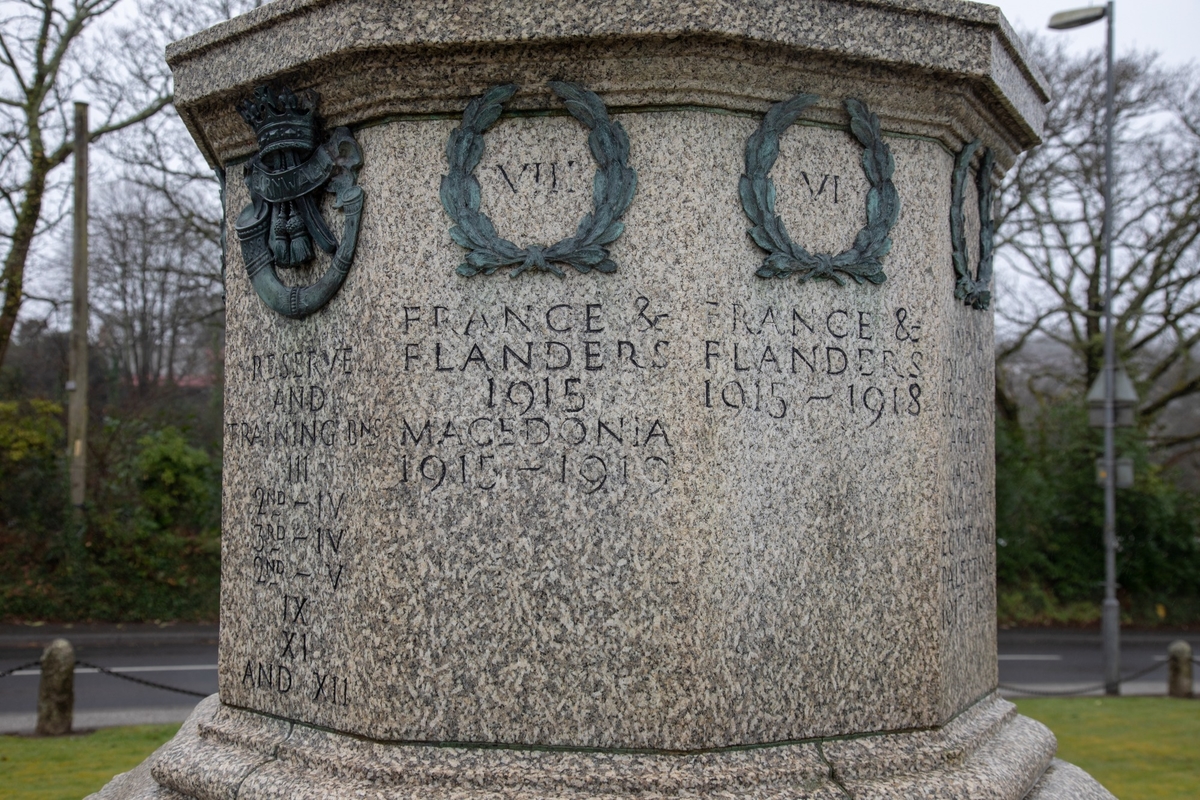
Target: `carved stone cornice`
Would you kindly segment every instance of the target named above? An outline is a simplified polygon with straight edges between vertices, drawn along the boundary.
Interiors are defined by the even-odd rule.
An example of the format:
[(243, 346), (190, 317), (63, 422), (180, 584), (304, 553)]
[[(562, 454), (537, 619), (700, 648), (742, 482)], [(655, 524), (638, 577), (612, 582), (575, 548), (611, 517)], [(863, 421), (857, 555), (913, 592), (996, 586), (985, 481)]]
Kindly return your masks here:
[[(884, 131), (938, 138), (952, 153), (981, 135), (1002, 168), (1039, 140), (1048, 96), (1045, 80), (1028, 64), (1018, 39), (996, 8), (954, 0), (793, 0), (757, 3), (645, 1), (630, 9), (527, 0), (498, 4), (420, 1), (406, 3), (312, 0), (280, 0), (168, 47), (167, 56), (176, 76), (176, 105), (211, 163), (220, 163), (252, 153), (255, 143), (230, 109), (231, 100), (272, 79), (321, 93), (323, 115), (331, 127), (364, 125), (394, 116), (457, 115), (469, 99), (498, 84), (512, 81), (529, 88), (512, 98), (511, 110), (553, 110), (559, 103), (544, 87), (549, 79), (579, 81), (600, 95), (614, 112), (682, 105), (758, 115), (800, 87), (829, 99), (810, 110), (810, 118), (845, 124), (840, 101), (849, 83), (880, 117)], [(862, 93), (863, 84), (878, 84), (878, 93)]]

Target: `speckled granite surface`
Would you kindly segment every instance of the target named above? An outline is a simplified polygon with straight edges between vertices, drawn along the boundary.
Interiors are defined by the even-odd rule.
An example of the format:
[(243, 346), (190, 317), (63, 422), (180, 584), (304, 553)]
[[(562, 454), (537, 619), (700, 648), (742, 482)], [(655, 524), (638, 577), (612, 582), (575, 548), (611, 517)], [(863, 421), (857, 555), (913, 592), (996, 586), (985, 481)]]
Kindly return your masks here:
[[(462, 277), (437, 191), (451, 121), (394, 122), (360, 130), (366, 203), (357, 260), (339, 295), (321, 313), (299, 323), (271, 313), (250, 288), (237, 250), (229, 253), (223, 577), (220, 690), (225, 702), (376, 739), (688, 750), (937, 725), (994, 686), (991, 318), (954, 300), (947, 227), (951, 156), (933, 141), (890, 138), (902, 208), (882, 286), (755, 278), (763, 256), (750, 239), (736, 191), (754, 118), (690, 111), (617, 115), (629, 135), (640, 186), (612, 252), (616, 274)], [(501, 234), (522, 245), (567, 237), (590, 205), (591, 160), (579, 122), (558, 117), (502, 120), (490, 134), (479, 170), (483, 204)], [(818, 252), (844, 250), (864, 223), (867, 185), (858, 144), (845, 131), (797, 125), (785, 134), (776, 170), (780, 212), (795, 238)], [(246, 202), (243, 186), (230, 182), (231, 215)]]
[(1051, 765), (1028, 796), (1026, 800), (1055, 800), (1071, 798), (1071, 800), (1115, 800), (1114, 796), (1088, 774), (1078, 767), (1055, 758)]
[(94, 800), (173, 800), (177, 798), (237, 798), (244, 800), (299, 798), (431, 798), (742, 797), (817, 800), (844, 798), (927, 798), (931, 800), (1105, 800), (1112, 797), (1081, 770), (1052, 758), (1055, 740), (1043, 726), (1015, 714), (1012, 705), (993, 695), (980, 701), (940, 731), (924, 731), (693, 754), (614, 753), (421, 746), (375, 742), (279, 721), (218, 704), (215, 696), (203, 702), (175, 739), (135, 771), (118, 777)]
[[(955, 301), (948, 224), (953, 151), (979, 136), (1005, 161), (1037, 139), (1044, 91), (995, 8), (932, 0), (793, 0), (789, 2), (613, 5), (280, 2), (171, 48), (182, 112), (212, 159), (245, 155), (252, 140), (231, 105), (265, 78), (319, 89), (327, 123), (355, 125), (366, 202), (355, 263), (329, 306), (300, 322), (275, 315), (253, 293), (236, 243), (229, 249), (220, 703), (207, 700), (178, 738), (106, 796), (219, 797), (502, 797), (535, 796), (1024, 797), (1052, 761), (1054, 737), (995, 696), (992, 318)], [(468, 99), (491, 83), (521, 82), (510, 116), (490, 130), (477, 172), (482, 207), (505, 239), (544, 246), (569, 235), (590, 208), (594, 167), (585, 130), (546, 93), (547, 78), (579, 79), (600, 93), (628, 134), (639, 186), (611, 252), (616, 273), (465, 277), (438, 193), (447, 139)], [(763, 279), (738, 194), (745, 145), (767, 106), (804, 88), (823, 97), (779, 142), (777, 210), (794, 239), (815, 253), (845, 250), (865, 223), (868, 188), (861, 146), (848, 134), (843, 98), (859, 97), (882, 117), (901, 204), (882, 285)], [(227, 202), (231, 222), (249, 198), (232, 167)], [(322, 259), (285, 280), (309, 282), (326, 266)], [(968, 240), (979, 230), (975, 199), (967, 197)]]

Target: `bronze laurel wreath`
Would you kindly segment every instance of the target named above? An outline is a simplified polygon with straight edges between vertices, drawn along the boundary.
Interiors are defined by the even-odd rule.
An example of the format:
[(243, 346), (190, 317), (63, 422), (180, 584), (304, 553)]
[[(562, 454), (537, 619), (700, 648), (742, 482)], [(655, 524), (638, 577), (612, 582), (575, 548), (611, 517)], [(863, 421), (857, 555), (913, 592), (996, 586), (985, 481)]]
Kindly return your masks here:
[(890, 251), (892, 243), (889, 234), (898, 217), (900, 205), (898, 194), (892, 182), (894, 167), (893, 158), (881, 132), (878, 118), (859, 100), (849, 97), (843, 102), (850, 118), (850, 132), (863, 145), (862, 165), (871, 187), (866, 198), (867, 224), (859, 232), (852, 247), (838, 254), (810, 253), (802, 246), (792, 241), (775, 209), (776, 191), (769, 173), (778, 156), (781, 136), (798, 118), (803, 111), (819, 99), (816, 95), (800, 94), (770, 107), (759, 128), (747, 141), (745, 153), (745, 173), (740, 179), (739, 190), (743, 209), (755, 226), (748, 233), (758, 246), (769, 253), (755, 274), (765, 278), (797, 276), (802, 280), (829, 279), (845, 285), (838, 273), (848, 276), (860, 284), (867, 281), (878, 285), (886, 279), (880, 260)]
[(517, 87), (511, 84), (494, 87), (468, 103), (461, 125), (450, 134), (446, 149), (449, 173), (441, 178), (440, 201), (455, 224), (449, 231), (453, 241), (470, 251), (456, 271), (462, 276), (491, 275), (501, 267), (514, 266), (510, 278), (530, 269), (545, 270), (561, 277), (565, 274), (555, 263), (568, 264), (583, 274), (591, 270), (609, 274), (617, 269), (606, 248), (624, 232), (620, 219), (631, 202), (637, 183), (636, 172), (627, 166), (629, 139), (619, 122), (611, 121), (600, 97), (575, 83), (551, 81), (549, 87), (565, 104), (570, 114), (590, 129), (589, 146), (598, 166), (593, 183), (593, 210), (580, 221), (575, 235), (547, 247), (533, 246), (524, 249), (498, 235), (492, 221), (480, 211), (481, 190), (474, 173), (484, 151), (483, 133), (496, 122)]
[(992, 211), (993, 194), (991, 180), (995, 159), (992, 151), (985, 147), (976, 179), (980, 220), (979, 247), (979, 262), (976, 276), (972, 276), (969, 265), (965, 233), (964, 209), (966, 180), (973, 156), (982, 143), (977, 139), (965, 146), (957, 156), (953, 173), (950, 219), (953, 264), (958, 277), (954, 296), (975, 309), (987, 310), (991, 297), (989, 286), (993, 271), (993, 255), (995, 226)]

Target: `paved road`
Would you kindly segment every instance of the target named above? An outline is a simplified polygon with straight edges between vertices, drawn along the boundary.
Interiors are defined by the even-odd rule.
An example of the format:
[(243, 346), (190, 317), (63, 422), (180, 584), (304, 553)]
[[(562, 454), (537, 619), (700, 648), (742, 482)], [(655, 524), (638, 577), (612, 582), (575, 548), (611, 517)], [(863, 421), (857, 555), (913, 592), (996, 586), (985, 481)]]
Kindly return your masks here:
[[(998, 632), (999, 676), (1001, 685), (1022, 687), (1044, 692), (1066, 692), (1103, 683), (1102, 643), (1100, 631), (1003, 630)], [(1124, 631), (1121, 640), (1121, 675), (1131, 675), (1155, 664), (1160, 666), (1143, 677), (1122, 684), (1122, 694), (1166, 695), (1167, 671), (1165, 664), (1167, 648), (1172, 641), (1182, 639), (1191, 643), (1194, 656), (1200, 657), (1200, 632), (1174, 633)], [(1194, 676), (1200, 677), (1200, 665), (1194, 669)], [(1017, 693), (1005, 690), (1004, 695), (1021, 696)], [(1200, 680), (1195, 688), (1200, 694)]]
[[(62, 626), (26, 627), (0, 626), (0, 671), (37, 659), (45, 645), (57, 635), (69, 639), (75, 648), (77, 659), (118, 670), (131, 676), (211, 695), (217, 688), (217, 626), (176, 625), (162, 627), (154, 625), (102, 626), (75, 625), (68, 629)], [(192, 696), (151, 688), (78, 667), (76, 674), (75, 728), (84, 729), (134, 723), (183, 721), (199, 699)], [(35, 668), (0, 679), (0, 733), (32, 730), (35, 724), (39, 675)]]
[[(79, 626), (69, 628), (0, 626), (0, 671), (38, 658), (43, 647), (58, 635), (72, 640), (78, 659), (112, 668), (125, 668), (128, 675), (208, 694), (216, 691), (217, 632), (215, 626)], [(998, 632), (1000, 683), (1042, 691), (1070, 691), (1102, 683), (1101, 642), (1098, 632), (1077, 631), (1016, 630)], [(135, 723), (182, 721), (197, 702), (196, 698), (143, 686), (81, 669), (76, 678), (76, 729)], [(38, 675), (34, 669), (0, 679), (0, 733), (32, 730), (35, 722)], [(1200, 633), (1185, 634), (1124, 632), (1122, 674), (1127, 674), (1164, 662), (1168, 643), (1180, 637), (1188, 641), (1200, 657)], [(1125, 694), (1166, 694), (1166, 666), (1122, 687)]]

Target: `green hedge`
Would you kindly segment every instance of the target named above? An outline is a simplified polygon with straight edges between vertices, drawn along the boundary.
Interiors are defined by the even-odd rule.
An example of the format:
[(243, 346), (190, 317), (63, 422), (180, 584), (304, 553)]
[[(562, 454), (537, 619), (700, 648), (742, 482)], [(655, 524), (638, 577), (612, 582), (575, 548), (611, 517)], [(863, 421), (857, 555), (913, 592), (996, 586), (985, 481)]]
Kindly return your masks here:
[[(1103, 490), (1095, 481), (1095, 461), (1102, 455), (1102, 432), (1088, 427), (1086, 411), (1078, 402), (1047, 406), (1022, 428), (1002, 421), (997, 424), (997, 557), (998, 603), (1001, 622), (1080, 622), (1098, 619), (1104, 576), (1102, 533), (1104, 517)], [(1135, 486), (1117, 491), (1119, 594), (1127, 620), (1145, 624), (1179, 624), (1200, 621), (1200, 503), (1195, 496), (1180, 489), (1160, 467), (1150, 462), (1141, 432), (1130, 430), (1118, 434), (1118, 454), (1134, 458)]]
[(37, 400), (0, 404), (0, 544), (6, 556), (0, 563), (0, 619), (23, 619), (136, 621), (174, 619), (216, 619), (219, 590), (220, 552), (220, 472), (218, 459), (189, 442), (181, 429), (170, 425), (155, 429), (142, 422), (107, 421), (89, 441), (89, 501), (78, 517), (69, 511), (60, 406)]

